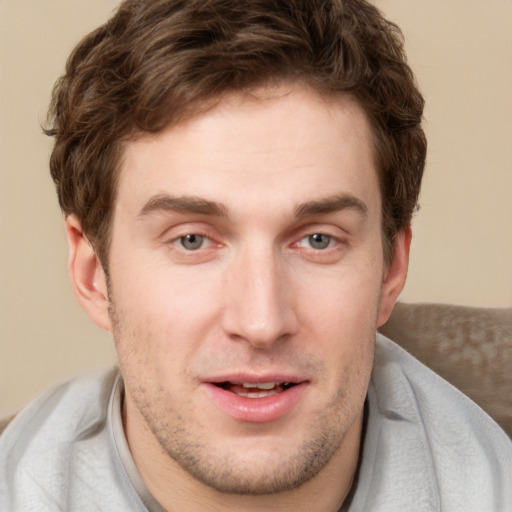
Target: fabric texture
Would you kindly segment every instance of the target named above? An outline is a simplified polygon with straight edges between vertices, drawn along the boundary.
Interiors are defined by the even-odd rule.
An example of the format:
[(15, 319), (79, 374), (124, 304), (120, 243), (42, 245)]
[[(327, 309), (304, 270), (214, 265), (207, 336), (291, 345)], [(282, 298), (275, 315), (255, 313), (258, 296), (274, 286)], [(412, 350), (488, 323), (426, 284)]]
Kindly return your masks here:
[[(348, 510), (352, 512), (395, 512), (399, 510), (421, 512), (510, 512), (512, 508), (512, 442), (491, 418), (459, 391), (425, 367), (397, 345), (378, 334), (374, 366), (368, 392), (368, 418), (356, 488)], [(131, 458), (122, 429), (120, 405), (123, 381), (117, 368), (106, 373), (74, 380), (49, 391), (24, 409), (10, 424), (0, 438), (0, 510), (14, 512), (97, 511), (150, 512), (163, 510), (146, 489)]]
[(409, 303), (397, 302), (394, 307), (391, 317), (379, 330), (382, 334), (396, 342), (428, 367), (452, 384), (479, 405), (497, 422), (510, 438), (512, 438), (512, 308), (489, 308), (433, 303)]

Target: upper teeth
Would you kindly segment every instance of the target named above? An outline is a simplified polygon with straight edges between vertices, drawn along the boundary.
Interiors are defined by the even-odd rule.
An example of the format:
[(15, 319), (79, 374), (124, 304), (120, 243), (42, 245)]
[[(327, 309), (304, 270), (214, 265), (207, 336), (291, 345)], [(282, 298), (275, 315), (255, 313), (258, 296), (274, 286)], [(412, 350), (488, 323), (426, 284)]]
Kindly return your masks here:
[(263, 383), (244, 383), (241, 385), (245, 388), (255, 388), (264, 390), (268, 390), (272, 389), (276, 386), (276, 382), (267, 382)]

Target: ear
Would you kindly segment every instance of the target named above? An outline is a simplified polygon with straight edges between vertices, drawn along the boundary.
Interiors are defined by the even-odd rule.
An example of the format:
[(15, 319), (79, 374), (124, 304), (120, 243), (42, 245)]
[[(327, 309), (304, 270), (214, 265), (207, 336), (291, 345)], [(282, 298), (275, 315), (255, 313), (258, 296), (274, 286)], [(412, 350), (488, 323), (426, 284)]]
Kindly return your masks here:
[(412, 235), (411, 228), (407, 227), (396, 234), (393, 241), (392, 255), (390, 263), (385, 270), (382, 288), (377, 327), (381, 326), (389, 319), (395, 303), (404, 287), (407, 275), (408, 268), (410, 247)]
[(109, 305), (106, 278), (103, 268), (93, 249), (82, 230), (80, 222), (76, 216), (71, 215), (66, 218), (65, 227), (69, 251), (68, 270), (75, 294), (82, 307), (99, 327), (110, 331), (112, 327), (109, 314)]

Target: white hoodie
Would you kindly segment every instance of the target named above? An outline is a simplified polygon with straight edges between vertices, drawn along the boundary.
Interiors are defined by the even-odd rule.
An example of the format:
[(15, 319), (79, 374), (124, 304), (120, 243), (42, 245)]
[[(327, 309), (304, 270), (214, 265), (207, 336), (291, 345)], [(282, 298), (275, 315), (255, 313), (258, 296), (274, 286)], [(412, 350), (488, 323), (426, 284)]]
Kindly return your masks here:
[[(474, 403), (395, 344), (378, 333), (373, 373), (369, 385), (367, 405), (369, 411), (357, 483), (347, 511), (356, 512), (512, 512), (512, 442), (494, 421)], [(144, 486), (129, 452), (121, 424), (121, 404), (122, 380), (118, 368), (108, 373), (74, 380), (48, 392), (23, 410), (0, 437), (0, 512), (106, 511), (111, 512), (159, 512), (163, 510)]]

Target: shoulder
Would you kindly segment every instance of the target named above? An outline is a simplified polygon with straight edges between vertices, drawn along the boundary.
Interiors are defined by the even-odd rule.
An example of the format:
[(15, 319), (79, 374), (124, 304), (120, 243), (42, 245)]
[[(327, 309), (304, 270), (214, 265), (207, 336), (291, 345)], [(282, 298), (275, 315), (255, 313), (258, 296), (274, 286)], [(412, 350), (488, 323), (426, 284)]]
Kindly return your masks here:
[[(106, 448), (106, 422), (108, 406), (114, 383), (120, 374), (117, 368), (106, 372), (76, 379), (60, 385), (48, 391), (26, 407), (13, 419), (0, 437), (0, 503), (14, 503), (21, 495), (26, 510), (31, 510), (30, 503), (39, 506), (38, 510), (46, 510), (42, 504), (48, 502), (48, 510), (60, 506), (60, 496), (69, 491), (70, 479), (76, 468), (90, 467), (91, 463), (85, 460), (84, 449), (89, 450), (91, 462), (95, 457), (95, 449), (99, 453)], [(95, 471), (101, 468), (90, 468)]]
[(52, 388), (28, 405), (13, 418), (0, 438), (4, 446), (21, 440), (37, 442), (38, 437), (43, 437), (48, 441), (48, 434), (57, 430), (58, 434), (55, 439), (60, 442), (75, 437), (104, 419), (107, 406), (114, 382), (118, 374), (118, 368), (105, 372), (74, 379)]
[(406, 401), (407, 405), (415, 405), (421, 413), (424, 420), (431, 419), (430, 423), (424, 423), (427, 428), (435, 428), (438, 424), (446, 427), (452, 423), (463, 421), (465, 425), (473, 429), (475, 434), (489, 435), (508, 446), (512, 446), (511, 441), (497, 423), (475, 403), (460, 391), (392, 341), (379, 334), (377, 338), (374, 366), (372, 379), (380, 384), (378, 392), (389, 393), (400, 390), (400, 398)]
[(378, 334), (372, 380), (369, 391), (371, 428), (386, 439), (384, 449), (381, 442), (373, 445), (378, 457), (387, 457), (388, 463), (385, 471), (393, 473), (404, 486), (408, 482), (413, 486), (422, 485), (425, 501), (438, 502), (442, 510), (509, 510), (512, 505), (512, 442), (498, 425), (478, 406), (454, 387), (385, 337)]

